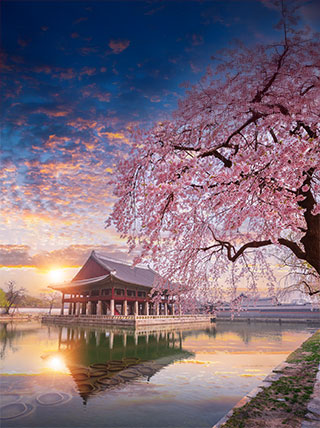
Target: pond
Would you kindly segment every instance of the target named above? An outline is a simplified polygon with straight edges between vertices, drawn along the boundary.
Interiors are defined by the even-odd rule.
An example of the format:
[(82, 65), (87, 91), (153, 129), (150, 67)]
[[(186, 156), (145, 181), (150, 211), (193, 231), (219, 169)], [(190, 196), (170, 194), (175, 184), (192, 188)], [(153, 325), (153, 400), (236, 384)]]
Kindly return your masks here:
[(226, 321), (215, 324), (204, 324), (185, 327), (161, 327), (143, 331), (125, 330), (118, 328), (94, 328), (46, 325), (35, 322), (0, 324), (1, 388), (1, 427), (72, 427), (153, 428), (178, 428), (183, 427), (210, 428), (235, 405), (238, 400), (256, 386), (279, 363), (317, 329), (303, 324), (251, 323)]

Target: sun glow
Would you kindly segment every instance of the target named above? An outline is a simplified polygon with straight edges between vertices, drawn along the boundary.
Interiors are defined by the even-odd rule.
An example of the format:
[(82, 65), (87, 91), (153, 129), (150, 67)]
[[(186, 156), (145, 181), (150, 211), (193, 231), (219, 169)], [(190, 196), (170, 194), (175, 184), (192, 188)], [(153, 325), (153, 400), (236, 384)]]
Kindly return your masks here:
[(63, 271), (60, 269), (53, 269), (55, 270), (50, 270), (49, 273), (50, 280), (55, 283), (58, 283), (62, 281), (63, 279)]
[(61, 356), (56, 355), (51, 357), (47, 360), (47, 367), (49, 370), (62, 372), (66, 372), (67, 370), (65, 363)]

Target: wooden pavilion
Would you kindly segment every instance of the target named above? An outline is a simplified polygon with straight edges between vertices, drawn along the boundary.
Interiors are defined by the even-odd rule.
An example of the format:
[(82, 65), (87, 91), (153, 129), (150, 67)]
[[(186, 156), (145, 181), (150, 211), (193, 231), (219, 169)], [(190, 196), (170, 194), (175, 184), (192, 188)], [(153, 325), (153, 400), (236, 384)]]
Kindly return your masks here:
[(120, 261), (113, 260), (102, 254), (92, 251), (88, 259), (73, 279), (69, 282), (50, 286), (49, 287), (62, 293), (62, 300), (61, 315), (65, 314), (65, 303), (68, 303), (68, 314), (73, 316), (86, 315), (175, 315), (174, 300), (169, 301), (168, 296), (162, 296), (160, 304), (152, 302), (152, 297), (151, 293), (156, 277), (156, 273), (149, 268), (135, 267)]

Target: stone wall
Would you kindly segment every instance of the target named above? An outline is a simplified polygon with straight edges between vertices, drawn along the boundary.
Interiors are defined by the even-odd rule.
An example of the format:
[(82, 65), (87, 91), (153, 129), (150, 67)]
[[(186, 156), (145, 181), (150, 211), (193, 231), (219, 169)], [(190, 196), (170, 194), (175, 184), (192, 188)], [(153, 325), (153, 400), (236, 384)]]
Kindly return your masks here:
[(135, 327), (153, 325), (172, 325), (188, 323), (203, 322), (209, 322), (211, 317), (207, 315), (190, 315), (174, 316), (170, 315), (166, 316), (155, 316), (157, 315), (146, 316), (140, 315), (136, 316), (132, 315), (126, 316), (106, 316), (90, 315), (92, 316), (84, 315), (77, 316), (71, 315), (44, 315), (42, 318), (42, 322), (47, 323), (65, 324), (98, 325), (107, 325), (130, 326)]

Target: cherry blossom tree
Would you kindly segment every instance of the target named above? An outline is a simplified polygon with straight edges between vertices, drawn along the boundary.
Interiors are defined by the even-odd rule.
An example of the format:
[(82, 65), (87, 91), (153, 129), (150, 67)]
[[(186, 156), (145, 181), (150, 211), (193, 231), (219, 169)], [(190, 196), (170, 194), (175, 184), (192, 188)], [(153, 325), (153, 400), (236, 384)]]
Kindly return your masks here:
[(319, 35), (304, 29), (296, 30), (294, 13), (280, 2), (282, 38), (279, 42), (267, 45), (246, 46), (239, 43), (235, 48), (225, 51), (216, 68), (209, 68), (200, 83), (187, 88), (186, 97), (180, 101), (178, 109), (168, 120), (157, 123), (149, 130), (138, 129), (134, 131), (131, 152), (119, 161), (113, 182), (117, 200), (109, 221), (128, 240), (131, 249), (139, 246), (142, 256), (135, 261), (149, 260), (165, 280), (170, 280), (169, 291), (201, 296), (210, 294), (214, 300), (222, 299), (226, 291), (235, 297), (238, 285), (244, 281), (251, 295), (256, 293), (258, 280), (262, 275), (271, 292), (276, 282), (269, 265), (271, 249), (290, 253), (308, 268), (313, 279), (312, 284), (304, 289), (310, 294), (319, 293), (320, 263), (320, 148), (319, 144), (320, 106), (320, 52)]

